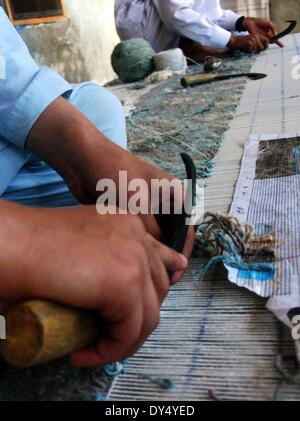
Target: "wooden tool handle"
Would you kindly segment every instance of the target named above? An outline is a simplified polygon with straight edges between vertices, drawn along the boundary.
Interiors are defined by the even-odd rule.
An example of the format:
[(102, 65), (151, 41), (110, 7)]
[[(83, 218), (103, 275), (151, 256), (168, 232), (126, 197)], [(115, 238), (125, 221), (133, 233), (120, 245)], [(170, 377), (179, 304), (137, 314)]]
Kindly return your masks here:
[(100, 333), (99, 318), (96, 313), (69, 307), (49, 301), (41, 300), (32, 300), (12, 307), (8, 312), (6, 318), (6, 339), (0, 341), (0, 353), (4, 361), (11, 365), (18, 367), (28, 367), (67, 355), (72, 351), (86, 347), (96, 340)]
[(192, 85), (206, 83), (210, 82), (214, 80), (221, 75), (218, 73), (213, 73), (215, 74), (208, 73), (210, 74), (198, 74), (190, 76), (185, 77), (181, 79), (181, 84), (183, 87), (187, 87)]

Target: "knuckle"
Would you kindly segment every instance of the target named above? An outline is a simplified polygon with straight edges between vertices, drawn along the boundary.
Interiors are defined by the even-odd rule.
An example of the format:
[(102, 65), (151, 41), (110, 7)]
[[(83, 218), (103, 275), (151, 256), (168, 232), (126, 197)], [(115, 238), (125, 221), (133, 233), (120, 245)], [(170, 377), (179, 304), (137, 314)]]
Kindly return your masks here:
[(127, 283), (131, 284), (131, 286), (139, 286), (143, 280), (143, 276), (142, 271), (139, 264), (138, 264), (134, 262), (134, 263), (129, 266), (127, 270), (126, 279), (127, 279)]
[(143, 269), (143, 265), (142, 263), (146, 256), (142, 256), (142, 253), (136, 252), (135, 253), (133, 249), (131, 252), (124, 256), (124, 260), (122, 274), (123, 281), (126, 285), (130, 285), (132, 287), (139, 287), (143, 281), (144, 277)]
[(144, 229), (143, 223), (141, 219), (138, 216), (129, 214), (126, 216), (127, 220), (126, 219), (127, 224), (132, 230), (140, 232), (140, 231)]
[(157, 241), (155, 239), (150, 233), (146, 233), (146, 241), (153, 246), (153, 247), (158, 248), (158, 244), (159, 245)]

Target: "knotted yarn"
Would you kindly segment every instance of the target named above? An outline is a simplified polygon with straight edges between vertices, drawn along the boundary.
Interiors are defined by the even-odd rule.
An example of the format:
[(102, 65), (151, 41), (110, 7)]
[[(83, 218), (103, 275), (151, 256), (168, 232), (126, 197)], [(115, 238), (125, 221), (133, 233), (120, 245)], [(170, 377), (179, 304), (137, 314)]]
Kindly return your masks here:
[(155, 52), (147, 41), (141, 38), (134, 38), (126, 41), (122, 41), (114, 48), (111, 59), (111, 63), (114, 70), (119, 77), (124, 83), (135, 82), (143, 79), (149, 75), (154, 71), (154, 60)]
[(154, 61), (155, 67), (157, 71), (166, 70), (168, 69), (174, 71), (186, 71), (188, 65), (187, 60), (183, 53), (183, 51), (179, 48), (175, 48), (157, 53), (154, 57)]
[[(273, 274), (275, 270), (274, 262), (273, 262), (275, 242), (274, 233), (271, 234), (257, 235), (254, 226), (248, 223), (240, 222), (238, 218), (234, 216), (207, 212), (204, 216), (203, 220), (199, 228), (199, 236), (196, 240), (196, 244), (200, 249), (209, 254), (211, 258), (207, 265), (201, 266), (194, 271), (193, 275), (200, 273), (200, 281), (211, 266), (222, 261), (225, 265), (239, 269), (269, 272)], [(253, 259), (254, 256), (260, 257), (263, 262)], [(271, 262), (266, 262), (263, 260), (269, 260), (268, 257), (272, 257)], [(244, 260), (247, 256), (252, 258)]]

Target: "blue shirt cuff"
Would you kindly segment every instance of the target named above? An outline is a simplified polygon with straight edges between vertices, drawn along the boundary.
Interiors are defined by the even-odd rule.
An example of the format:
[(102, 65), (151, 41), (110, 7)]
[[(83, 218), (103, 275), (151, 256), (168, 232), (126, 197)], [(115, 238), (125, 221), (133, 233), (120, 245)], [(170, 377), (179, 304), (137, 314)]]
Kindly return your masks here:
[(0, 127), (1, 135), (6, 139), (19, 147), (23, 148), (28, 134), (35, 122), (47, 107), (60, 96), (66, 96), (72, 92), (72, 88), (70, 84), (65, 81), (59, 74), (46, 67), (41, 67), (34, 77), (32, 81), (8, 110), (6, 110), (6, 118), (0, 122)]

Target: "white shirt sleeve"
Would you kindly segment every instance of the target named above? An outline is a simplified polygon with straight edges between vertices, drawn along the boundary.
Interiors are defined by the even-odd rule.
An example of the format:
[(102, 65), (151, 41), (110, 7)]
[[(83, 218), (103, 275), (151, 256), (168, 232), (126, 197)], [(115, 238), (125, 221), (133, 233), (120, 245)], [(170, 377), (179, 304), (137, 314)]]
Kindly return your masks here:
[(226, 10), (222, 9), (223, 14), (220, 18), (216, 19), (218, 20), (215, 22), (223, 28), (231, 32), (236, 30), (236, 23), (237, 21), (241, 16), (230, 10)]
[(198, 42), (206, 46), (209, 46), (216, 49), (225, 49), (231, 37), (231, 31), (235, 29), (235, 24), (240, 16), (231, 11), (222, 9), (223, 15), (214, 21), (207, 17), (204, 9), (203, 13), (193, 10), (194, 0), (153, 0), (153, 1), (164, 24), (170, 31)]

